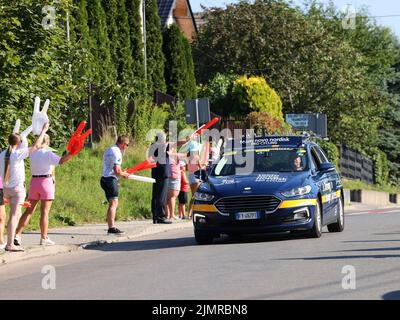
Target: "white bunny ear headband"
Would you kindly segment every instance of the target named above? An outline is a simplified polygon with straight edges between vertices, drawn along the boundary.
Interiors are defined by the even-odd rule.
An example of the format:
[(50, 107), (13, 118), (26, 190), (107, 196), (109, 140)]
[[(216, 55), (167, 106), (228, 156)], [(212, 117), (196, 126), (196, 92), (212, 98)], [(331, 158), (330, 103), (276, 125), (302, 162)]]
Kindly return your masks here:
[(46, 99), (46, 100), (43, 107), (41, 111), (40, 110), (40, 99), (39, 97), (35, 97), (34, 106), (34, 110), (32, 118), (32, 122), (33, 130), (34, 135), (40, 135), (42, 129), (44, 124), (50, 121), (47, 115), (47, 111), (50, 103), (50, 99)]
[(21, 119), (17, 119), (14, 127), (13, 132), (15, 134), (19, 134), (21, 121), (19, 120)]

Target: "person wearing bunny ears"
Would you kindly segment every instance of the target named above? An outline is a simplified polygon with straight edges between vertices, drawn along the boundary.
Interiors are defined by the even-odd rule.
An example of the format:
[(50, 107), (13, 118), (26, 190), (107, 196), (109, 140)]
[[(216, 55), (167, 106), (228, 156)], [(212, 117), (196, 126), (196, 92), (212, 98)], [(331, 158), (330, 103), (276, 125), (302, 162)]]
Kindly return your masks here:
[(69, 161), (73, 156), (72, 154), (68, 153), (61, 157), (49, 150), (50, 142), (50, 137), (46, 134), (45, 134), (42, 145), (35, 151), (30, 154), (31, 171), (32, 177), (30, 184), (28, 199), (32, 205), (26, 209), (19, 222), (14, 240), (14, 244), (20, 246), (22, 239), (22, 233), (24, 229), (28, 224), (31, 217), (34, 213), (39, 202), (41, 203), (40, 229), (41, 231), (40, 245), (55, 245), (55, 242), (51, 240), (48, 236), (49, 213), (55, 196), (55, 182), (53, 178), (53, 171), (56, 166), (61, 165)]
[(24, 160), (41, 146), (45, 135), (49, 127), (47, 122), (43, 127), (41, 132), (35, 143), (32, 147), (28, 147), (28, 142), (26, 138), (32, 130), (32, 125), (19, 135), (17, 129), (9, 136), (8, 141), (9, 145), (7, 149), (0, 154), (0, 177), (3, 182), (3, 186), (4, 196), (8, 201), (10, 205), (10, 215), (8, 223), (8, 236), (5, 251), (25, 251), (22, 247), (15, 246), (13, 242), (18, 221), (21, 214), (21, 205), (24, 203), (26, 194), (25, 187), (25, 171)]

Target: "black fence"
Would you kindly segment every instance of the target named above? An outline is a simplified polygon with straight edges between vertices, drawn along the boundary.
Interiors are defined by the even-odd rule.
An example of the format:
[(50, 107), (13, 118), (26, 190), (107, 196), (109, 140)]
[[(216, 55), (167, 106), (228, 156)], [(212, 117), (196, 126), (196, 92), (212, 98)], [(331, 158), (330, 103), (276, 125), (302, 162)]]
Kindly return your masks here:
[(342, 176), (350, 179), (359, 180), (369, 184), (374, 184), (374, 169), (373, 161), (370, 159), (353, 150), (348, 148), (344, 145), (340, 145), (340, 170)]

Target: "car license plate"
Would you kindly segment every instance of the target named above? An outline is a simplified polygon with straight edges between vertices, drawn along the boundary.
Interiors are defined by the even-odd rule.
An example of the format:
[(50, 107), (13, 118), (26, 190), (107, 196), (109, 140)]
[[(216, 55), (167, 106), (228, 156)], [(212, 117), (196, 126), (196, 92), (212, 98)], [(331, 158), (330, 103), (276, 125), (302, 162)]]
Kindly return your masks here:
[(240, 213), (236, 213), (235, 216), (236, 220), (245, 220), (260, 219), (260, 213), (258, 212), (238, 212)]

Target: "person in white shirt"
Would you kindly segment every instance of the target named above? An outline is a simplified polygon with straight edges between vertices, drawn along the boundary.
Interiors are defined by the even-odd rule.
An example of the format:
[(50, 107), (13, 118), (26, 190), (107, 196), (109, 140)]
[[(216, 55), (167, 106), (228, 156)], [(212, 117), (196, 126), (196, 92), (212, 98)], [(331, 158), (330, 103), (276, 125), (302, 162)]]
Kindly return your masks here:
[(41, 133), (35, 143), (32, 147), (28, 147), (28, 143), (26, 137), (32, 130), (32, 126), (31, 126), (19, 135), (14, 133), (10, 135), (8, 140), (9, 144), (8, 148), (0, 154), (0, 176), (3, 182), (4, 198), (8, 200), (10, 207), (10, 215), (8, 223), (8, 233), (7, 244), (5, 248), (6, 251), (24, 251), (23, 247), (15, 246), (13, 242), (18, 221), (21, 215), (21, 205), (24, 203), (26, 194), (25, 187), (25, 171), (24, 160), (31, 154), (38, 149), (43, 142), (43, 138), (49, 127), (49, 123), (46, 123), (43, 128)]
[(118, 205), (119, 188), (118, 181), (118, 177), (128, 178), (130, 174), (122, 170), (121, 166), (122, 164), (122, 157), (129, 144), (129, 137), (125, 136), (119, 136), (115, 145), (112, 146), (106, 150), (103, 156), (102, 173), (100, 184), (105, 193), (106, 198), (109, 203), (107, 211), (108, 234), (121, 235), (125, 232), (115, 227), (115, 218)]
[(32, 178), (30, 184), (28, 199), (31, 203), (31, 207), (27, 208), (20, 220), (16, 231), (16, 235), (14, 240), (14, 244), (20, 246), (22, 238), (22, 233), (24, 229), (28, 224), (31, 217), (35, 211), (39, 202), (41, 202), (41, 207), (40, 226), (41, 234), (40, 245), (52, 245), (56, 244), (47, 236), (48, 231), (49, 215), (53, 200), (55, 199), (55, 182), (53, 178), (53, 171), (56, 166), (61, 165), (70, 160), (73, 156), (68, 153), (61, 157), (49, 150), (50, 141), (50, 137), (46, 134), (42, 145), (30, 155), (31, 170)]

